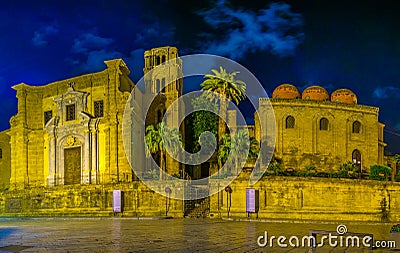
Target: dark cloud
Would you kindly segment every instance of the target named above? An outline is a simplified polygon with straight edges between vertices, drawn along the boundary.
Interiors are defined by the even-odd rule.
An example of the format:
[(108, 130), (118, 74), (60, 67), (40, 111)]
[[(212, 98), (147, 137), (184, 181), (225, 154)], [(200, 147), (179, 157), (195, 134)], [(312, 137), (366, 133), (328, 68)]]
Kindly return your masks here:
[(114, 42), (114, 40), (110, 38), (105, 38), (94, 34), (89, 32), (90, 33), (85, 33), (80, 36), (79, 38), (75, 39), (73, 44), (72, 47), (72, 52), (77, 53), (89, 53), (92, 51), (98, 51), (103, 50), (108, 47), (108, 46)]
[(43, 26), (38, 30), (35, 31), (32, 38), (32, 43), (36, 46), (45, 46), (48, 44), (48, 40), (49, 36), (57, 34), (59, 31), (59, 29), (54, 25), (52, 24), (48, 24), (50, 25)]
[(397, 97), (400, 92), (400, 88), (399, 88), (392, 86), (379, 86), (375, 88), (372, 94), (373, 98), (380, 99), (386, 99), (390, 97)]
[(259, 51), (268, 51), (273, 54), (280, 56), (285, 56), (292, 55), (300, 43), (302, 43), (304, 35), (300, 30), (303, 22), (300, 14), (294, 13), (290, 10), (290, 5), (283, 3), (271, 3), (267, 9), (262, 9), (256, 12), (249, 11), (241, 9), (234, 9), (228, 5), (225, 0), (218, 0), (213, 8), (203, 11), (197, 13), (203, 17), (206, 23), (211, 26), (213, 32), (204, 34), (205, 39), (201, 41), (202, 45), (201, 48), (204, 52), (227, 56), (233, 59), (240, 59), (248, 52), (253, 53)]

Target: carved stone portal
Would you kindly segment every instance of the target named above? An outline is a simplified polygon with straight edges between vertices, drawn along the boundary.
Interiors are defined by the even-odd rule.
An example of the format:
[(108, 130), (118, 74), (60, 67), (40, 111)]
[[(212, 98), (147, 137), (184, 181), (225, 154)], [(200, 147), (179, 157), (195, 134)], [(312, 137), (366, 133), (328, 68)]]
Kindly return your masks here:
[[(47, 186), (73, 184), (99, 184), (98, 174), (98, 161), (97, 157), (98, 141), (97, 137), (99, 120), (86, 112), (86, 104), (88, 93), (77, 91), (70, 87), (67, 92), (61, 95), (54, 100), (57, 106), (58, 116), (53, 117), (46, 125), (46, 130), (49, 136), (49, 169)], [(76, 109), (76, 114), (73, 120), (66, 119), (66, 106), (74, 104)]]

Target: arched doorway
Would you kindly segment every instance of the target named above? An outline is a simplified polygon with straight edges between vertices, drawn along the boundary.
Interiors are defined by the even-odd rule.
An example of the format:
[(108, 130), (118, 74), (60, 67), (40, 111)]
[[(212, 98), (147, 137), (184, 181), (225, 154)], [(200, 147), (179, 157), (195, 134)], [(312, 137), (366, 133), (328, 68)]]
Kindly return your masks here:
[(361, 158), (361, 154), (359, 150), (355, 149), (352, 153), (352, 160), (356, 167), (358, 172), (361, 174), (362, 170), (361, 172), (361, 166), (362, 162)]

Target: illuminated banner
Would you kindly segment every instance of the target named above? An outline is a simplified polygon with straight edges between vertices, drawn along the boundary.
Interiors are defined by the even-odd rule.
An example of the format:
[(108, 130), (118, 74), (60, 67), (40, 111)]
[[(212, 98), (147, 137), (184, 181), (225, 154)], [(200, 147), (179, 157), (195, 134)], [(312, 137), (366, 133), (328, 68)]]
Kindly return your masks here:
[(255, 188), (247, 188), (246, 191), (246, 212), (251, 213), (252, 213), (258, 212), (259, 206), (258, 204), (259, 200), (259, 196), (258, 198), (259, 192), (260, 191), (253, 189)]
[(122, 212), (122, 207), (121, 203), (122, 203), (121, 199), (122, 193), (121, 195), (121, 190), (114, 190), (113, 193), (113, 212), (119, 213)]

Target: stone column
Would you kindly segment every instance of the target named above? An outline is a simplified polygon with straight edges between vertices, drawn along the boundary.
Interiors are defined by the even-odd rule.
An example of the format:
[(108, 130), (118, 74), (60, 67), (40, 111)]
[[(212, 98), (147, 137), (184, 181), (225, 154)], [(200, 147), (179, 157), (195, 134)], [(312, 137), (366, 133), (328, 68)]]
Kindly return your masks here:
[(90, 132), (89, 130), (85, 130), (85, 138), (83, 148), (83, 154), (84, 156), (83, 161), (82, 176), (81, 180), (81, 184), (89, 184), (90, 182), (90, 158), (91, 149), (90, 148)]
[(49, 173), (47, 179), (47, 185), (50, 186), (55, 186), (56, 184), (56, 139), (54, 135), (50, 135), (49, 138)]
[(92, 136), (91, 141), (92, 141), (91, 146), (92, 150), (91, 151), (91, 162), (91, 170), (90, 174), (91, 178), (91, 184), (98, 184), (98, 176), (97, 169), (98, 171), (97, 164), (97, 156), (98, 158), (97, 151), (97, 132), (96, 130), (91, 132)]
[(58, 123), (58, 117), (53, 117), (53, 118), (49, 120), (45, 127), (49, 137), (49, 151), (48, 149), (49, 155), (49, 164), (47, 181), (47, 185), (49, 186), (53, 186), (58, 185), (58, 182), (61, 176), (62, 175), (58, 175), (59, 172), (57, 168), (57, 142), (56, 131), (56, 127)]

